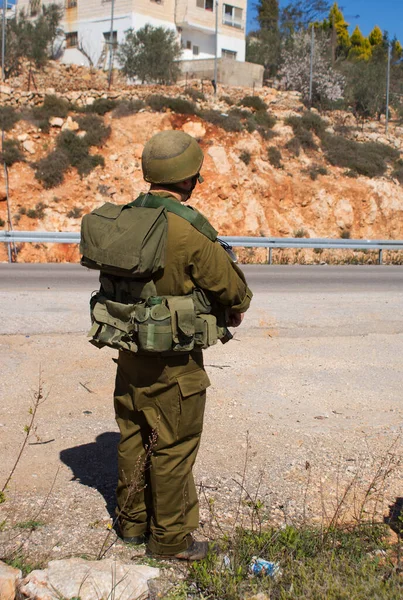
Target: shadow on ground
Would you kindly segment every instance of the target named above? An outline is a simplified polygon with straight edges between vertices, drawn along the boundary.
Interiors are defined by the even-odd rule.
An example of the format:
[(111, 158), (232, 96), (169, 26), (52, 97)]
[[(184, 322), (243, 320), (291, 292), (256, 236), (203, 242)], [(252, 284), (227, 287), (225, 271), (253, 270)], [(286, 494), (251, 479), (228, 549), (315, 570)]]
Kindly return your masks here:
[(73, 474), (72, 480), (78, 481), (83, 485), (97, 489), (101, 493), (105, 500), (107, 509), (112, 518), (115, 518), (116, 497), (115, 494), (118, 476), (117, 463), (117, 447), (119, 440), (119, 434), (115, 432), (106, 432), (99, 435), (94, 442), (66, 449), (60, 452), (60, 458), (71, 470)]

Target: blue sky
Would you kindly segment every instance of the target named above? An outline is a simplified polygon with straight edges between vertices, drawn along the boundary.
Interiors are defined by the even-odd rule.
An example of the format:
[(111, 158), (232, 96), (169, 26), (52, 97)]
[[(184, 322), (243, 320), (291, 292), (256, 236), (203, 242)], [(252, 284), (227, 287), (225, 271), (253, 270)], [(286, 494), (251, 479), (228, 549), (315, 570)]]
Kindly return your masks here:
[[(364, 36), (368, 34), (376, 24), (383, 30), (387, 30), (391, 39), (395, 34), (399, 40), (403, 43), (403, 0), (340, 0), (338, 3), (342, 10), (347, 22), (350, 22), (350, 33), (358, 24)], [(256, 0), (248, 0), (248, 8), (247, 31), (253, 30), (256, 26)], [(288, 1), (280, 0), (280, 6), (288, 3)], [(361, 15), (358, 19), (350, 18), (356, 15)]]

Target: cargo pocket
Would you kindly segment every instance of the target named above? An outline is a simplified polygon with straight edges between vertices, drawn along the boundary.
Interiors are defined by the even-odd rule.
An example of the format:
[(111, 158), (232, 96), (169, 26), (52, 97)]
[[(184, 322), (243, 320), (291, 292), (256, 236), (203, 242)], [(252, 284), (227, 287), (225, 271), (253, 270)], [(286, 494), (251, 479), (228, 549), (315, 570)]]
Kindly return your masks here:
[(178, 432), (179, 439), (195, 437), (199, 435), (202, 431), (206, 396), (205, 391), (210, 384), (210, 380), (205, 371), (200, 369), (195, 371), (178, 376), (177, 380), (180, 391), (180, 416)]

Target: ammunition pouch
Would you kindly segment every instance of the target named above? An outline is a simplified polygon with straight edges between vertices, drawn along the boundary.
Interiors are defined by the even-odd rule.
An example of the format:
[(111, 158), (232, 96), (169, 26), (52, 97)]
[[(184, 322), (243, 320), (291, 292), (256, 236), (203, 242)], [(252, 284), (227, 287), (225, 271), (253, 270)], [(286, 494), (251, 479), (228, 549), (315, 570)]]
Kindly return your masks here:
[(196, 290), (192, 295), (182, 296), (151, 296), (146, 299), (140, 299), (136, 302), (127, 304), (109, 299), (102, 290), (92, 297), (90, 302), (92, 325), (89, 335), (91, 343), (99, 348), (106, 346), (135, 353), (139, 352), (164, 353), (189, 352), (195, 349), (204, 349), (217, 343), (218, 339), (225, 338), (226, 328), (218, 326), (216, 316), (203, 311), (211, 308), (202, 290)]

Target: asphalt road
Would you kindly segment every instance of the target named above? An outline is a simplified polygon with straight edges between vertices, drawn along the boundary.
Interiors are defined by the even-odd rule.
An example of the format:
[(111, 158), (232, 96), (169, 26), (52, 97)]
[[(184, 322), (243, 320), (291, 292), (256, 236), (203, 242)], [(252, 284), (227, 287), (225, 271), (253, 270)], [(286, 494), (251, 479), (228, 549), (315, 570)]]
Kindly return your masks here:
[[(310, 266), (300, 265), (288, 266), (244, 265), (243, 268), (250, 286), (255, 292), (282, 293), (292, 293), (327, 292), (331, 293), (360, 292), (396, 292), (403, 291), (403, 266), (327, 266)], [(0, 291), (39, 291), (43, 290), (64, 291), (84, 291), (97, 288), (98, 273), (73, 264), (0, 264)]]

